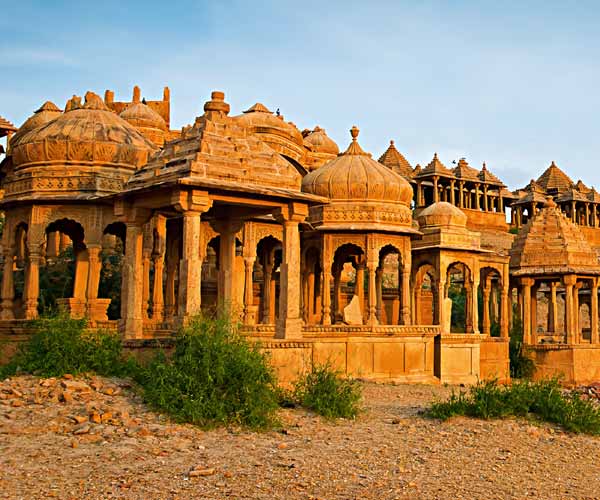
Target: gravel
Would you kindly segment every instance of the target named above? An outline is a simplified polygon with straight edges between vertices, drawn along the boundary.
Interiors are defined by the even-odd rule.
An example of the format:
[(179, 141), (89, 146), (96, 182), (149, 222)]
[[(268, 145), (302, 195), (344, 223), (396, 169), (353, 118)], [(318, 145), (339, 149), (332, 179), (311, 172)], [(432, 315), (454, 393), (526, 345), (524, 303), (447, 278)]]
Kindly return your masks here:
[(328, 422), (302, 409), (281, 410), (282, 429), (261, 433), (229, 428), (206, 431), (175, 423), (147, 409), (125, 380), (99, 378), (55, 380), (21, 376), (0, 383), (0, 499), (217, 499), (225, 498), (250, 499), (595, 499), (600, 498), (600, 438), (565, 433), (556, 427), (512, 419), (493, 421), (455, 418), (443, 423), (419, 415), (431, 400), (447, 396), (451, 388), (363, 383), (365, 412), (355, 421)]

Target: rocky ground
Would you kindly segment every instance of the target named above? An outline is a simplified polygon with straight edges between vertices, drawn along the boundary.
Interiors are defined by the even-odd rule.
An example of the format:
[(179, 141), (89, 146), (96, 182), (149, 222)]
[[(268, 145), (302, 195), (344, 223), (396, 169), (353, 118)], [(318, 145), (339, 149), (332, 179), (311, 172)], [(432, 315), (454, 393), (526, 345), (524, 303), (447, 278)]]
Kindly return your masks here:
[(364, 384), (365, 412), (357, 421), (330, 423), (303, 410), (282, 410), (283, 429), (260, 434), (232, 429), (205, 431), (171, 422), (147, 409), (125, 381), (114, 379), (41, 379), (33, 377), (19, 377), (0, 383), (0, 498), (15, 499), (222, 499), (397, 499), (585, 499), (600, 498), (600, 439), (564, 433), (551, 426), (535, 426), (521, 420), (483, 421), (459, 418), (441, 424), (418, 415), (430, 400), (448, 395), (448, 388)]

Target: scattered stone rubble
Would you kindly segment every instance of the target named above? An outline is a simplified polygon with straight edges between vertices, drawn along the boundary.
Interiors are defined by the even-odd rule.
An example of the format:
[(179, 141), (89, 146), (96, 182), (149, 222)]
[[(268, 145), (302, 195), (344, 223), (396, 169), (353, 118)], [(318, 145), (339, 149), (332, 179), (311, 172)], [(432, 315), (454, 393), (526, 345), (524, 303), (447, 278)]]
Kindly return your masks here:
[(555, 426), (537, 426), (522, 420), (483, 421), (458, 417), (443, 423), (421, 417), (420, 412), (432, 399), (446, 397), (452, 389), (445, 387), (364, 384), (366, 411), (355, 421), (328, 422), (302, 409), (281, 410), (282, 427), (262, 434), (234, 428), (205, 431), (188, 425), (177, 424), (147, 408), (125, 380), (95, 377), (50, 379), (22, 376), (0, 381), (0, 499), (187, 499), (253, 498), (258, 499), (472, 499), (600, 499), (600, 438), (565, 433)]

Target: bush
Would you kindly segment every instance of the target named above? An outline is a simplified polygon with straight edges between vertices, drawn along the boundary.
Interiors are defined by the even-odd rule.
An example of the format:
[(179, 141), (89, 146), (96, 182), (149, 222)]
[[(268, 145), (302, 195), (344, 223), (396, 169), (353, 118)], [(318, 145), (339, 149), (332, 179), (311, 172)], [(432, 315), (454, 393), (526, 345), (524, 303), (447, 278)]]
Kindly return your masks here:
[(510, 373), (512, 378), (531, 378), (535, 370), (535, 362), (524, 354), (523, 333), (522, 323), (519, 317), (515, 313), (513, 316), (513, 324), (510, 334), (509, 349)]
[(127, 370), (127, 364), (123, 362), (122, 351), (122, 345), (118, 334), (107, 332), (92, 332), (86, 331), (86, 320), (80, 319), (73, 319), (65, 315), (58, 315), (53, 317), (46, 317), (36, 320), (33, 324), (34, 332), (28, 342), (21, 345), (13, 358), (5, 365), (0, 368), (0, 376), (9, 376), (19, 372), (25, 372), (47, 377), (90, 372), (108, 376), (125, 374)]
[(535, 416), (544, 421), (555, 423), (572, 432), (600, 435), (600, 406), (592, 401), (583, 399), (576, 393), (564, 393), (556, 378), (535, 383), (527, 381), (517, 382), (510, 386), (499, 386), (496, 381), (479, 382), (468, 391), (453, 392), (449, 399), (443, 402), (434, 402), (426, 412), (428, 416), (444, 420), (459, 415), (487, 419), (514, 416), (522, 417)]
[(327, 418), (354, 418), (360, 411), (359, 405), (361, 398), (361, 390), (357, 382), (339, 377), (339, 373), (331, 369), (330, 365), (326, 364), (321, 366), (313, 366), (312, 370), (297, 382), (294, 393), (294, 399), (301, 405)]
[(239, 335), (228, 321), (221, 319), (211, 320), (197, 316), (177, 334), (174, 353), (168, 359), (162, 351), (145, 367), (141, 368), (136, 378), (142, 387), (145, 400), (151, 406), (172, 416), (177, 420), (206, 427), (228, 424), (238, 424), (254, 428), (265, 428), (275, 423), (275, 411), (278, 407), (275, 375), (269, 364), (265, 354), (261, 353), (257, 344), (251, 343)]

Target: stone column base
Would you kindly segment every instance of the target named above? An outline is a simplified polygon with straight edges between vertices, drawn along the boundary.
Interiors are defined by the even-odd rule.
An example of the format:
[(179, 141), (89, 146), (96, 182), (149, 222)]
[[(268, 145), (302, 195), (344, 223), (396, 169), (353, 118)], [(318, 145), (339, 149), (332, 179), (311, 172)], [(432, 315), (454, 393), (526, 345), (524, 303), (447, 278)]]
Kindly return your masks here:
[(72, 318), (79, 319), (86, 317), (86, 301), (81, 299), (73, 298), (62, 298), (56, 300), (59, 310), (69, 313)]
[(105, 298), (97, 298), (95, 299), (88, 299), (87, 304), (86, 310), (88, 318), (92, 321), (108, 321), (107, 310), (110, 304), (111, 299)]
[(249, 305), (245, 307), (244, 316), (244, 324), (249, 325), (254, 325), (257, 323), (259, 306), (257, 305)]
[(276, 328), (275, 338), (284, 339), (298, 339), (302, 338), (302, 334), (303, 320), (300, 318), (288, 318), (286, 319), (281, 319), (277, 321)]

